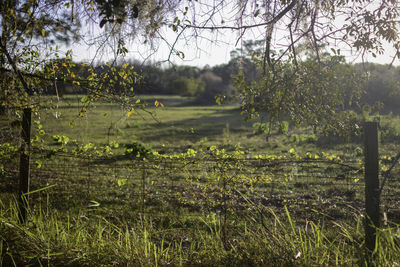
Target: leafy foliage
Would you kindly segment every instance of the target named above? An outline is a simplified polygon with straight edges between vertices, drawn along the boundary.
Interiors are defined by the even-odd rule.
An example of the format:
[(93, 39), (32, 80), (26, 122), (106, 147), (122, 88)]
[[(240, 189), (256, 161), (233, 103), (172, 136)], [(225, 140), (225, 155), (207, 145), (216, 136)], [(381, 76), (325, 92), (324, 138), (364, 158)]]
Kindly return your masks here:
[(399, 112), (400, 94), (400, 87), (399, 80), (400, 76), (399, 67), (369, 63), (363, 64), (357, 64), (354, 66), (367, 74), (367, 81), (363, 89), (365, 93), (364, 93), (362, 97), (362, 101), (372, 106), (376, 105), (379, 109), (380, 112), (388, 113), (390, 111), (398, 113)]
[(130, 144), (126, 144), (124, 145), (125, 155), (131, 155), (135, 156), (139, 158), (144, 158), (149, 156), (153, 154), (151, 149), (139, 142), (134, 141)]
[[(311, 58), (294, 65), (290, 61), (278, 62), (273, 68), (267, 67), (258, 81), (247, 82), (240, 76), (235, 80), (241, 92), (242, 102), (242, 112), (249, 120), (267, 114), (270, 124), (288, 118), (295, 126), (304, 125), (311, 125), (327, 131), (336, 131), (341, 135), (345, 135), (347, 130), (355, 126), (350, 124), (351, 116), (350, 109), (355, 107), (361, 97), (362, 75), (350, 65), (344, 63), (342, 57), (330, 56), (319, 65), (315, 59)], [(263, 63), (256, 59), (259, 65)]]
[(254, 134), (268, 134), (270, 130), (270, 126), (269, 123), (263, 123), (257, 122), (252, 125), (255, 130), (254, 129)]
[(194, 78), (181, 77), (171, 83), (171, 91), (175, 94), (181, 95), (184, 96), (197, 96), (203, 93), (204, 89), (204, 82), (199, 78), (196, 79)]

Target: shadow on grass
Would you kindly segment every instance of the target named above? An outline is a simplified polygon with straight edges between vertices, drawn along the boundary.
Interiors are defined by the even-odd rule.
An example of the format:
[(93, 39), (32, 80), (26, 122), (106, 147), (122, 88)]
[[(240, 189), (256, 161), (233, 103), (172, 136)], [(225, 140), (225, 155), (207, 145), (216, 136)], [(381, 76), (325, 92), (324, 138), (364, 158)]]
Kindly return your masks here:
[(224, 110), (216, 109), (214, 113), (196, 118), (191, 118), (179, 120), (179, 118), (173, 121), (161, 123), (156, 126), (157, 128), (147, 132), (141, 139), (144, 142), (153, 142), (156, 140), (176, 141), (176, 140), (192, 142), (196, 142), (205, 137), (213, 139), (216, 139), (222, 135), (227, 131), (234, 133), (243, 132), (248, 132), (247, 128), (249, 128), (250, 123), (244, 122), (241, 116), (239, 110)]

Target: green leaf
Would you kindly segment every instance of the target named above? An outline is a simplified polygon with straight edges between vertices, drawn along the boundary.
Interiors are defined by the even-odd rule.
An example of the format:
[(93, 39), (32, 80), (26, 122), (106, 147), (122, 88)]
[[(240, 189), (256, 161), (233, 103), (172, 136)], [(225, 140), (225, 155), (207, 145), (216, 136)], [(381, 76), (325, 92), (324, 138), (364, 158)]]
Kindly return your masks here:
[(38, 169), (42, 167), (42, 161), (41, 160), (37, 160), (35, 161), (36, 167), (37, 169), (38, 167)]
[(126, 184), (127, 180), (128, 179), (120, 179), (116, 182), (118, 182), (118, 186), (120, 186), (120, 187)]
[(83, 103), (87, 103), (88, 102), (88, 98), (89, 97), (85, 96), (81, 98), (81, 102)]

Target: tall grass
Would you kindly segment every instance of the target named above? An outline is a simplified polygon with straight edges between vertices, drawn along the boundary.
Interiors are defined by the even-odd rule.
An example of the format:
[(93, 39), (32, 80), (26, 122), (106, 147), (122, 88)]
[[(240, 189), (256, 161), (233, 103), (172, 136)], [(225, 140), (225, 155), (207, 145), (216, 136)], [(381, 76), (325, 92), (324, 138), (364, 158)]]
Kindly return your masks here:
[(286, 215), (280, 218), (274, 211), (259, 205), (254, 207), (254, 212), (238, 224), (232, 223), (229, 234), (223, 238), (221, 221), (217, 214), (208, 214), (198, 218), (199, 224), (191, 228), (174, 228), (173, 223), (165, 227), (158, 227), (148, 219), (139, 219), (135, 222), (125, 222), (117, 225), (100, 216), (88, 216), (83, 213), (72, 215), (61, 214), (56, 211), (51, 211), (45, 207), (37, 207), (29, 211), (29, 220), (22, 226), (18, 221), (18, 211), (14, 201), (7, 204), (0, 202), (0, 228), (1, 266), (47, 265), (60, 266), (184, 266), (225, 266), (229, 265), (244, 266), (352, 266), (356, 265), (373, 266), (395, 266), (400, 264), (400, 245), (399, 226), (395, 225), (378, 231), (377, 244), (372, 256), (364, 251), (362, 218), (357, 216), (353, 224), (334, 223), (328, 226), (323, 222), (306, 221), (305, 223), (297, 223), (292, 219), (289, 210), (285, 207)]

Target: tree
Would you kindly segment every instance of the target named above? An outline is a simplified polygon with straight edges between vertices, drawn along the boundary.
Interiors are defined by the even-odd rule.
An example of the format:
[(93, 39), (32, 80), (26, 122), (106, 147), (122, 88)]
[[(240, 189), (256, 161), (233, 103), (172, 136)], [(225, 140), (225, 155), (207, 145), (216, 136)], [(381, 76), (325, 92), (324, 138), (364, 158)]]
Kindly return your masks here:
[(181, 76), (178, 79), (173, 81), (171, 85), (171, 90), (174, 94), (178, 94), (184, 96), (197, 96), (201, 94), (204, 90), (204, 83), (201, 79), (197, 78)]
[[(150, 0), (138, 2), (125, 0), (113, 1), (107, 1), (97, 0), (102, 18), (100, 26), (110, 23), (117, 23), (124, 26), (118, 29), (126, 34), (137, 32), (138, 27), (135, 18), (140, 18), (152, 38), (159, 37), (165, 25), (177, 33), (177, 40), (171, 44), (171, 51), (181, 56), (181, 52), (175, 50), (176, 41), (185, 37), (194, 37), (201, 38), (206, 36), (206, 31), (237, 31), (239, 40), (247, 37), (246, 32), (252, 31), (259, 36), (263, 36), (263, 49), (265, 64), (272, 64), (279, 58), (292, 54), (294, 60), (298, 60), (295, 45), (307, 39), (319, 59), (321, 44), (335, 46), (340, 44), (356, 50), (363, 55), (370, 53), (378, 55), (383, 53), (383, 42), (387, 41), (397, 50), (393, 57), (400, 57), (398, 35), (399, 23), (397, 19), (399, 14), (399, 2), (395, 0), (350, 0), (346, 1), (340, 0), (277, 0), (225, 1), (202, 2), (196, 1), (176, 1), (172, 0), (154, 1)], [(275, 51), (283, 50), (274, 58)]]
[[(244, 112), (251, 118), (255, 117), (263, 106), (261, 101), (254, 101), (254, 99), (272, 99), (274, 110), (267, 108), (273, 119), (289, 115), (297, 123), (300, 117), (306, 116), (305, 121), (313, 120), (319, 122), (326, 121), (326, 117), (314, 117), (315, 114), (323, 116), (328, 114), (318, 112), (322, 109), (334, 112), (345, 105), (347, 99), (356, 100), (359, 92), (352, 90), (353, 95), (342, 97), (331, 93), (342, 94), (344, 90), (336, 90), (338, 83), (343, 83), (348, 78), (355, 78), (356, 72), (343, 62), (337, 59), (343, 50), (348, 48), (363, 58), (367, 53), (375, 57), (384, 53), (384, 43), (390, 43), (394, 49), (393, 60), (400, 58), (399, 23), (400, 5), (398, 0), (348, 0), (329, 0), (325, 1), (315, 0), (253, 0), (249, 1), (212, 1), (214, 2), (180, 1), (175, 3), (175, 11), (164, 15), (159, 23), (152, 24), (154, 38), (164, 25), (176, 32), (176, 40), (170, 44), (171, 55), (175, 54), (184, 58), (184, 53), (176, 49), (176, 45), (181, 39), (190, 40), (209, 37), (208, 32), (237, 31), (237, 43), (249, 36), (263, 36), (262, 45), (250, 55), (259, 70), (260, 76), (257, 83), (246, 77), (240, 81), (239, 88), (245, 87), (249, 89), (244, 91), (242, 96)], [(316, 93), (333, 98), (324, 102), (309, 101)], [(165, 3), (170, 3), (175, 1), (163, 1), (155, 7), (148, 3), (141, 6), (159, 11)], [(351, 72), (340, 76), (344, 78), (339, 81), (335, 79), (335, 72), (345, 69)], [(294, 91), (303, 97), (287, 98), (287, 91)], [(332, 59), (325, 59), (325, 54), (330, 47), (333, 54)], [(301, 51), (305, 46), (313, 60)], [(328, 122), (324, 125), (339, 125), (339, 120), (333, 123)], [(289, 99), (303, 103), (289, 104)], [(124, 15), (119, 22), (124, 25)], [(361, 81), (359, 75), (357, 79), (348, 81)], [(280, 82), (286, 86), (276, 86)], [(151, 11), (144, 14), (150, 15)]]
[[(208, 32), (237, 31), (237, 42), (248, 37), (249, 31), (254, 36), (262, 37), (258, 47), (250, 57), (258, 68), (257, 74), (260, 85), (246, 92), (260, 98), (261, 84), (273, 84), (282, 77), (283, 70), (292, 69), (291, 73), (302, 74), (301, 80), (306, 81), (309, 86), (319, 86), (311, 90), (305, 90), (304, 93), (322, 91), (321, 83), (326, 94), (334, 84), (326, 82), (317, 82), (331, 67), (323, 57), (326, 49), (331, 47), (335, 57), (346, 47), (351, 48), (362, 56), (369, 53), (376, 57), (384, 52), (383, 47), (385, 41), (389, 43), (396, 49), (392, 59), (400, 58), (399, 29), (399, 0), (351, 0), (347, 1), (339, 0), (287, 0), (216, 1), (210, 2), (163, 0), (159, 1), (151, 0), (141, 1), (119, 0), (90, 0), (75, 2), (37, 0), (35, 1), (5, 1), (1, 7), (1, 59), (3, 72), (11, 72), (17, 83), (15, 88), (24, 88), (25, 92), (32, 94), (36, 88), (33, 78), (44, 77), (49, 82), (53, 81), (52, 71), (46, 73), (42, 68), (45, 51), (49, 52), (49, 45), (59, 40), (66, 41), (73, 39), (82, 21), (86, 24), (94, 24), (105, 30), (99, 35), (101, 47), (111, 38), (115, 39), (115, 57), (126, 55), (128, 51), (126, 47), (133, 37), (152, 44), (156, 40), (166, 41), (163, 33), (168, 30), (176, 33), (176, 40), (169, 44), (170, 50), (167, 60), (176, 55), (183, 58), (185, 53), (177, 49), (177, 42), (195, 40), (201, 38), (210, 38)], [(100, 95), (108, 95), (104, 82), (110, 79), (91, 76), (91, 81), (84, 83), (69, 73), (64, 79), (87, 85), (89, 94), (94, 91), (90, 99), (94, 99)], [(305, 45), (311, 51), (316, 68), (310, 68), (310, 59), (299, 49)], [(275, 91), (281, 95), (287, 90), (295, 90), (296, 87), (285, 89), (281, 86), (282, 91)], [(281, 105), (277, 109), (282, 110), (289, 106), (277, 100)], [(243, 108), (258, 102), (243, 102)], [(313, 103), (308, 110), (318, 112)], [(255, 106), (246, 111), (258, 110), (261, 106)], [(248, 87), (254, 84), (251, 79), (247, 78)], [(296, 86), (295, 82), (287, 82), (288, 85)], [(243, 100), (252, 99), (243, 94)], [(116, 72), (112, 62), (110, 70)], [(329, 63), (340, 64), (336, 59)], [(290, 110), (300, 114), (302, 110)], [(8, 92), (0, 95), (10, 97)], [(336, 48), (339, 44), (342, 49)]]
[[(92, 23), (90, 20), (93, 16), (97, 17), (102, 15), (101, 1), (98, 1), (98, 6), (92, 1), (69, 2), (58, 0), (51, 1), (45, 0), (39, 0), (15, 1), (2, 1), (0, 7), (1, 32), (0, 37), (0, 68), (1, 74), (8, 83), (1, 87), (2, 106), (16, 109), (32, 105), (32, 103), (37, 103), (36, 98), (51, 87), (55, 92), (58, 85), (71, 85), (83, 88), (89, 95), (84, 102), (102, 97), (117, 98), (122, 92), (114, 88), (119, 87), (132, 94), (132, 86), (137, 76), (128, 65), (124, 64), (116, 69), (116, 61), (108, 65), (104, 70), (99, 72), (93, 65), (89, 67), (84, 62), (78, 66), (72, 59), (72, 51), (68, 50), (64, 55), (59, 48), (59, 44), (67, 44), (80, 38), (81, 21), (86, 20), (85, 24)], [(122, 47), (118, 47), (118, 53), (123, 53)], [(79, 73), (82, 68), (86, 69), (85, 73)], [(39, 108), (42, 103), (34, 107)]]
[(22, 105), (26, 105), (29, 101), (27, 96), (37, 94), (40, 87), (40, 83), (38, 79), (38, 71), (42, 67), (41, 63), (46, 55), (41, 54), (42, 49), (49, 45), (59, 41), (66, 41), (76, 38), (76, 32), (79, 25), (79, 21), (72, 22), (70, 14), (65, 14), (64, 9), (59, 10), (55, 8), (57, 4), (49, 1), (2, 1), (0, 8), (1, 29), (0, 38), (0, 65), (1, 75), (9, 80), (8, 86), (1, 86), (2, 96), (7, 98), (2, 99), (2, 104), (15, 106)]
[[(258, 5), (258, 1), (252, 1), (253, 9), (247, 4), (237, 7), (241, 11), (239, 25), (213, 25), (207, 24), (192, 26), (197, 29), (210, 29), (217, 30), (230, 29), (242, 31), (265, 27), (265, 36), (262, 48), (258, 43), (244, 43), (245, 54), (258, 66), (260, 77), (250, 78), (244, 74), (237, 80), (242, 96), (243, 113), (249, 120), (267, 112), (269, 122), (288, 118), (298, 125), (302, 122), (325, 128), (334, 128), (342, 134), (348, 131), (343, 128), (353, 126), (344, 122), (353, 122), (353, 114), (344, 107), (353, 105), (359, 100), (363, 81), (361, 73), (345, 63), (340, 55), (340, 48), (332, 49), (334, 55), (330, 57), (326, 52), (326, 45), (340, 43), (354, 48), (363, 55), (369, 52), (374, 56), (383, 53), (382, 41), (386, 41), (391, 43), (397, 51), (393, 58), (399, 57), (398, 22), (394, 19), (400, 11), (397, 1), (374, 3), (367, 1), (269, 1), (264, 5)], [(337, 19), (340, 13), (345, 22), (341, 26)], [(286, 34), (282, 32), (282, 28), (286, 30)], [(281, 45), (277, 42), (279, 37)]]
[[(100, 67), (83, 63), (78, 64), (72, 61), (72, 51), (61, 52), (59, 45), (75, 41), (80, 37), (81, 20), (89, 24), (92, 16), (98, 17), (100, 13), (93, 1), (68, 2), (59, 0), (30, 0), (22, 1), (15, 0), (11, 1), (0, 1), (0, 87), (1, 113), (9, 116), (7, 132), (1, 135), (0, 144), (10, 144), (14, 146), (19, 145), (19, 134), (15, 130), (15, 125), (20, 125), (21, 118), (25, 122), (24, 116), (28, 112), (22, 112), (26, 107), (34, 110), (36, 133), (34, 140), (41, 140), (43, 132), (39, 119), (41, 108), (57, 108), (57, 103), (48, 98), (41, 97), (41, 95), (52, 93), (61, 96), (63, 88), (77, 88), (81, 92), (88, 93), (81, 100), (83, 105), (79, 112), (79, 116), (84, 116), (92, 102), (100, 98), (119, 101), (126, 110), (144, 108), (135, 98), (134, 86), (137, 79), (137, 74), (129, 64), (120, 64), (116, 61)], [(22, 146), (27, 148), (30, 143), (25, 140)], [(123, 54), (121, 47), (117, 47), (118, 53)], [(3, 150), (7, 146), (0, 146), (0, 150)], [(20, 153), (22, 157), (26, 153)]]
[(364, 88), (363, 88), (365, 92), (363, 96), (362, 101), (372, 106), (378, 103), (383, 105), (382, 111), (387, 112), (399, 112), (400, 94), (399, 88), (400, 68), (398, 67), (389, 67), (387, 66), (370, 63), (368, 64), (358, 64), (354, 66), (366, 72), (367, 72), (367, 81)]
[(231, 93), (229, 84), (225, 84), (222, 78), (213, 72), (209, 70), (205, 70), (200, 77), (203, 82), (204, 86), (204, 89), (201, 94), (198, 95), (197, 100), (199, 103), (208, 104), (215, 104), (216, 102), (216, 98), (224, 99), (227, 96)]
[(312, 125), (315, 129), (320, 128), (326, 133), (337, 133), (341, 135), (347, 135), (355, 130), (358, 126), (354, 124), (354, 108), (359, 108), (357, 104), (361, 96), (361, 91), (363, 84), (363, 80), (358, 70), (351, 65), (345, 63), (342, 57), (328, 56), (318, 62), (312, 58), (305, 60), (294, 65), (287, 61), (276, 64), (274, 71), (266, 71), (258, 81), (246, 82), (243, 78), (239, 78), (237, 82), (242, 92), (242, 113), (248, 120), (261, 116), (271, 124), (283, 120), (289, 120), (298, 126), (303, 125)]

